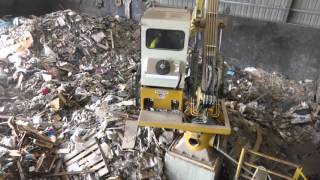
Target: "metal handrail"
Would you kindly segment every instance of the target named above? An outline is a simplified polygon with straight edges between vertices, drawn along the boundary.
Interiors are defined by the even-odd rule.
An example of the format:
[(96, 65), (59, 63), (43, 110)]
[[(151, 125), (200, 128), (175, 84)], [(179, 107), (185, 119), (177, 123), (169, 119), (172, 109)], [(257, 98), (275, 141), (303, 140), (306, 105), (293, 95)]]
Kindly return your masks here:
[[(306, 176), (304, 175), (302, 171), (302, 167), (294, 163), (276, 158), (268, 155), (251, 150), (244, 148), (243, 148), (241, 152), (237, 168), (236, 173), (234, 178), (235, 180), (239, 180), (240, 177), (244, 177), (243, 176), (241, 173), (241, 169), (242, 169), (244, 165), (250, 167), (254, 168), (257, 170), (258, 170), (274, 175), (283, 179), (292, 180), (297, 180), (300, 178), (304, 179), (302, 180), (307, 180)], [(283, 164), (287, 166), (295, 168), (295, 171), (293, 175), (291, 176), (286, 175), (275, 171), (263, 168), (257, 165), (255, 165), (245, 161), (245, 158), (247, 153), (249, 153), (257, 156), (258, 157), (262, 158)]]

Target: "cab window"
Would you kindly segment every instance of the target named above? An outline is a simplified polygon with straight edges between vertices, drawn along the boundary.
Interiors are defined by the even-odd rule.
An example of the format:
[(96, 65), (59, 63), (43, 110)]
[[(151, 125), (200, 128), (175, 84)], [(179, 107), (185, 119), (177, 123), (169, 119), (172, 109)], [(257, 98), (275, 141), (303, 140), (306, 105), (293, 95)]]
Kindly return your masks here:
[(146, 46), (150, 49), (159, 49), (178, 50), (182, 50), (184, 47), (185, 34), (183, 31), (173, 30), (152, 29), (148, 29), (146, 32)]

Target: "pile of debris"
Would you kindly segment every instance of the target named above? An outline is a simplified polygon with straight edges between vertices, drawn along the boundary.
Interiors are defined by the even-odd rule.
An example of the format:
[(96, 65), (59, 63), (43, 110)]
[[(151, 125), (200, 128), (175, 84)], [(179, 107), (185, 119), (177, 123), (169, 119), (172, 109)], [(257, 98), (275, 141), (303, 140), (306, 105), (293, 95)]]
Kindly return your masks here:
[(263, 127), (277, 131), (286, 143), (300, 143), (306, 141), (311, 141), (317, 145), (320, 141), (319, 122), (320, 124), (320, 88), (317, 81), (307, 80), (300, 82), (289, 80), (281, 74), (273, 73), (269, 73), (261, 69), (250, 67), (241, 70), (231, 67), (229, 67), (226, 73), (226, 78), (224, 90), (226, 96), (229, 101), (228, 105), (230, 109), (239, 112), (241, 116), (252, 122), (259, 124)]
[[(10, 179), (46, 178), (50, 179), (56, 176), (65, 178), (80, 176), (95, 179), (103, 177), (111, 179), (163, 179), (162, 157), (168, 145), (173, 138), (173, 132), (148, 128), (140, 129), (136, 143), (134, 138), (130, 140), (131, 134), (126, 137), (125, 128), (133, 130), (137, 123), (132, 123), (137, 117), (134, 101), (132, 71), (140, 60), (140, 29), (137, 22), (116, 17), (92, 17), (69, 10), (53, 12), (42, 17), (15, 18), (13, 23), (0, 33), (0, 120), (1, 137), (0, 152), (0, 176)], [(129, 146), (136, 148), (128, 150)]]
[[(15, 18), (12, 23), (6, 22), (5, 28), (1, 27), (0, 38), (0, 143), (0, 177), (11, 179), (28, 179), (61, 177), (64, 179), (80, 177), (87, 179), (98, 179), (103, 177), (107, 179), (165, 179), (163, 171), (163, 155), (174, 138), (174, 132), (161, 129), (141, 128), (136, 135), (138, 112), (135, 106), (134, 81), (132, 73), (140, 59), (140, 29), (137, 22), (116, 17), (93, 17), (67, 10), (52, 13), (41, 17)], [(241, 70), (229, 66), (225, 75), (224, 91), (234, 132), (242, 130), (233, 118), (237, 116), (243, 118), (246, 125), (258, 124), (263, 128), (275, 131), (286, 143), (302, 142), (308, 140), (316, 143), (320, 142), (319, 126), (320, 122), (320, 83), (309, 80), (302, 82), (290, 81), (281, 75), (254, 68), (248, 68)], [(252, 134), (243, 132), (245, 140), (253, 139)], [(233, 153), (236, 158), (239, 153)], [(238, 135), (242, 132), (232, 133)]]

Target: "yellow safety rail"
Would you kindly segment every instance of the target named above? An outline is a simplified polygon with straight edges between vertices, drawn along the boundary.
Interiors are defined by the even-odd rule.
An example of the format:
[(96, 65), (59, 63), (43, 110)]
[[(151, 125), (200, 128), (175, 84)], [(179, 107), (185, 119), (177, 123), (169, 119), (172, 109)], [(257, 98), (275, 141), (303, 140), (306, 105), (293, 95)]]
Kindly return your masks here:
[[(244, 148), (243, 148), (241, 152), (237, 168), (235, 177), (234, 178), (235, 180), (239, 180), (240, 176), (246, 179), (251, 179), (251, 177), (246, 176), (248, 175), (241, 174), (241, 169), (246, 167), (243, 166), (246, 166), (250, 168), (254, 168), (255, 170), (259, 170), (283, 179), (290, 180), (298, 180), (302, 179), (303, 180), (307, 180), (306, 176), (304, 175), (302, 171), (302, 167), (296, 164), (286, 161), (277, 158), (264, 154), (251, 150)], [(264, 159), (276, 162), (296, 169), (292, 176), (287, 175), (267, 169), (264, 167), (259, 166), (245, 161), (246, 155), (248, 153), (254, 155), (258, 158)]]

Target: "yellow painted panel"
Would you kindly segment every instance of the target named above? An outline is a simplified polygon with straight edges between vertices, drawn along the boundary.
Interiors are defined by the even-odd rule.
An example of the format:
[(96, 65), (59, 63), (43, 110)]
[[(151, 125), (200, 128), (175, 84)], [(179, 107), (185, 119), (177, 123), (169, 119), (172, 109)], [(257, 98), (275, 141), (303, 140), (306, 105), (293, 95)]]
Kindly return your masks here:
[(171, 101), (173, 100), (177, 100), (179, 103), (179, 110), (182, 111), (183, 105), (183, 90), (177, 90), (162, 88), (157, 88), (141, 87), (140, 91), (141, 103), (141, 109), (143, 109), (144, 105), (144, 99), (149, 98), (152, 100), (153, 100), (154, 106), (152, 106), (156, 109), (166, 109), (171, 110)]

